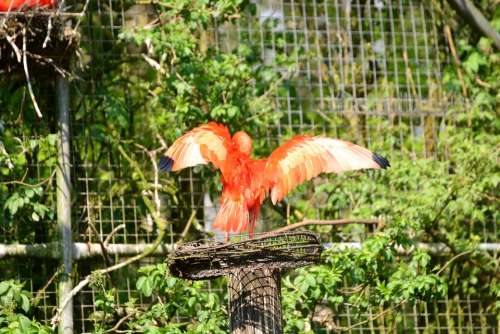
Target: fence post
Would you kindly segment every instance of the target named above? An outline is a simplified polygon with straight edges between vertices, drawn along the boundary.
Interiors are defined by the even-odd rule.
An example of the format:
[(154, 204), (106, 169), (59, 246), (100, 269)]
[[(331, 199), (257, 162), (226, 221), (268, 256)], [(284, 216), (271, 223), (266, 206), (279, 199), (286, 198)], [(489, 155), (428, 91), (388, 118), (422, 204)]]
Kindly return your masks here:
[[(56, 92), (58, 115), (58, 132), (59, 137), (58, 146), (58, 164), (56, 181), (57, 187), (57, 220), (60, 245), (60, 250), (61, 262), (63, 269), (60, 275), (58, 290), (58, 304), (60, 305), (65, 298), (72, 289), (72, 281), (71, 277), (72, 267), (72, 240), (71, 217), (71, 180), (70, 149), (70, 122), (69, 99), (69, 82), (58, 74), (56, 81)], [(73, 302), (69, 301), (61, 312), (59, 327), (59, 334), (73, 334)]]

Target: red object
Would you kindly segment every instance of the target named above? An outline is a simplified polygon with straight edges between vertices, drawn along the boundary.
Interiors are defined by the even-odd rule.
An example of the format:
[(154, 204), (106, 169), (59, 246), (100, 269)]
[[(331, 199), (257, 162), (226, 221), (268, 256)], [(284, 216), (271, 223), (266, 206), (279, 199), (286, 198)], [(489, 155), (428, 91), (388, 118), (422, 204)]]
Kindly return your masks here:
[(16, 11), (20, 9), (29, 9), (37, 7), (46, 7), (51, 8), (55, 6), (58, 0), (0, 0), (0, 12), (4, 12), (11, 11)]
[(226, 126), (211, 122), (193, 129), (177, 139), (160, 160), (159, 170), (175, 171), (192, 166), (211, 163), (221, 171), (223, 188), (221, 199), (221, 205), (213, 226), (227, 233), (248, 231), (252, 235), (264, 199), (269, 196), (273, 204), (281, 200), (296, 186), (322, 173), (338, 173), (351, 170), (386, 168), (390, 166), (388, 161), (379, 155), (350, 142), (319, 136), (296, 136), (277, 148), (268, 158), (255, 160), (250, 157), (252, 149), (252, 140), (247, 133), (240, 131), (231, 136)]

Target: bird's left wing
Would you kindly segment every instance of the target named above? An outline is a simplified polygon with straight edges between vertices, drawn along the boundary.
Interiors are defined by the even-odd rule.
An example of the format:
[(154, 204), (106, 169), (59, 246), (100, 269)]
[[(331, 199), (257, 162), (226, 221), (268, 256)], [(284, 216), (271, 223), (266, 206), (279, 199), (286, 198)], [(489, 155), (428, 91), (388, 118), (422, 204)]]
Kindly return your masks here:
[(176, 171), (181, 169), (211, 162), (213, 164), (222, 171), (224, 170), (224, 161), (226, 160), (231, 143), (231, 137), (228, 128), (215, 122), (211, 122), (195, 128), (178, 138), (169, 148), (164, 156), (160, 158), (159, 169), (163, 171)]
[(359, 146), (349, 142), (320, 136), (296, 136), (278, 148), (269, 156), (265, 170), (266, 182), (273, 204), (284, 198), (288, 192), (298, 185), (322, 173), (339, 173), (345, 171), (364, 169), (373, 169), (386, 168), (390, 166), (388, 161), (379, 155)]

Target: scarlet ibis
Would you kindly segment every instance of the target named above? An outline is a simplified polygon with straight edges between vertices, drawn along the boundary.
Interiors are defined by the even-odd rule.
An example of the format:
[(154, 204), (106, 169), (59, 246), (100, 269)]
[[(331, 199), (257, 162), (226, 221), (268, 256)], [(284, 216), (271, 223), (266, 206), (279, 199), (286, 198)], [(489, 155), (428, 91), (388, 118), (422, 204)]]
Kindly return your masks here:
[(0, 0), (0, 12), (13, 11), (20, 9), (29, 9), (37, 7), (50, 7), (50, 8), (55, 6), (58, 0)]
[(364, 169), (384, 169), (390, 166), (387, 159), (362, 147), (346, 141), (319, 136), (298, 135), (289, 140), (275, 150), (267, 159), (254, 159), (250, 157), (252, 150), (252, 139), (246, 132), (238, 131), (232, 137), (226, 126), (214, 122), (210, 122), (195, 128), (178, 138), (168, 149), (165, 155), (160, 158), (159, 169), (163, 171), (177, 171), (187, 167), (211, 163), (220, 170), (223, 188), (220, 200), (220, 209), (212, 226), (227, 233), (248, 231), (251, 238), (264, 199), (269, 195), (273, 205), (281, 200), (296, 186), (322, 173), (339, 173), (345, 171)]

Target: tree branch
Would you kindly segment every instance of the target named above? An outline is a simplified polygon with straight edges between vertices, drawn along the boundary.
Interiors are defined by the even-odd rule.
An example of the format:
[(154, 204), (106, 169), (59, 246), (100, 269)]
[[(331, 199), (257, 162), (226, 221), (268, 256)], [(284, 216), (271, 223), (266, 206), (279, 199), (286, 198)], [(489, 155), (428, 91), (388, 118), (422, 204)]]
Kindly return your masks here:
[(54, 169), (49, 177), (35, 184), (32, 184), (26, 183), (23, 181), (17, 180), (0, 182), (2, 185), (16, 184), (30, 188), (36, 188), (46, 183), (50, 183), (52, 180), (56, 172), (56, 169)]
[(475, 250), (471, 249), (460, 253), (456, 255), (449, 260), (437, 271), (436, 275), (438, 275), (438, 276), (452, 263), (457, 259), (468, 254), (472, 253)]
[(350, 219), (328, 220), (316, 220), (306, 219), (302, 221), (294, 224), (293, 224), (274, 230), (268, 233), (280, 233), (288, 231), (297, 229), (305, 226), (314, 225), (343, 225), (354, 224), (375, 225), (380, 224), (382, 220), (374, 219)]
[(23, 28), (22, 32), (23, 38), (23, 50), (22, 54), (23, 62), (23, 66), (27, 84), (28, 90), (35, 109), (36, 115), (40, 118), (42, 118), (42, 114), (39, 107), (35, 97), (34, 94), (33, 89), (31, 84), (29, 72), (27, 64), (27, 59), (26, 54), (27, 56), (26, 45), (26, 28)]
[(131, 313), (130, 313), (121, 318), (115, 325), (114, 327), (105, 331), (104, 333), (112, 333), (117, 331), (123, 323), (133, 316), (137, 315), (136, 314), (135, 312)]
[(488, 21), (481, 12), (474, 5), (470, 0), (448, 0), (448, 2), (453, 9), (462, 17), (463, 17), (465, 22), (470, 26), (477, 32), (491, 39), (498, 51), (500, 48), (500, 34), (492, 27)]
[(196, 217), (196, 210), (192, 210), (192, 212), (185, 227), (182, 232), (180, 237), (177, 242), (177, 244), (181, 243), (186, 237), (188, 233), (190, 228), (194, 221)]

